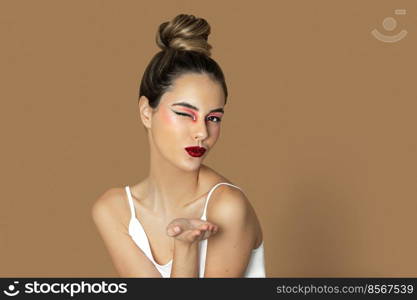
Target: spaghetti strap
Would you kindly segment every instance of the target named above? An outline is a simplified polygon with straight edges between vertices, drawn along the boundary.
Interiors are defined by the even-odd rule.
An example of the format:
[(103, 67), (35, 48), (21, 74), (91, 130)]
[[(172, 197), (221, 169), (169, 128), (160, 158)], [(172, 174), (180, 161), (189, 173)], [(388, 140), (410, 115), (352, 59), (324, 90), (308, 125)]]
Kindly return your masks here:
[(136, 218), (135, 211), (135, 210), (132, 197), (131, 193), (130, 188), (129, 186), (125, 186), (125, 188), (127, 195), (130, 208), (131, 212), (131, 219)]
[(241, 190), (243, 190), (237, 186), (234, 185), (226, 182), (222, 182), (217, 184), (216, 184), (209, 192), (206, 200), (204, 209), (203, 214), (201, 219), (203, 220), (207, 220), (207, 218), (206, 214), (209, 200), (211, 196), (211, 195), (216, 188), (222, 184), (226, 184), (227, 185), (232, 186)]

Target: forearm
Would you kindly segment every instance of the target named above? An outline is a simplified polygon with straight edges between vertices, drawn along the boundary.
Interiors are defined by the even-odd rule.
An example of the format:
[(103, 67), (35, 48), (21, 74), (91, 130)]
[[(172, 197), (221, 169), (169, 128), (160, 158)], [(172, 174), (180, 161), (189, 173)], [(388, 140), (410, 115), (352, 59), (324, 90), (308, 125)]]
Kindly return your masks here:
[(174, 243), (174, 249), (173, 262), (171, 272), (171, 277), (180, 277), (193, 278), (198, 277), (199, 264), (198, 241), (191, 243), (186, 243), (175, 240)]

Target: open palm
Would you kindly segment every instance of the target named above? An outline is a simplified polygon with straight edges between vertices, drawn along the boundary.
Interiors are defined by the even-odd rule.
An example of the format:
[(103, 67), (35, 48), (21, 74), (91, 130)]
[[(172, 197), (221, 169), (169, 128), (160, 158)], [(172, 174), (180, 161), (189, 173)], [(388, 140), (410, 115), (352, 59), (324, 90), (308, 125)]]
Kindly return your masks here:
[(173, 237), (183, 242), (187, 242), (191, 243), (196, 241), (200, 241), (206, 239), (215, 234), (218, 230), (218, 226), (212, 223), (198, 219), (181, 218), (177, 218), (170, 222), (167, 227), (167, 232), (168, 236)]

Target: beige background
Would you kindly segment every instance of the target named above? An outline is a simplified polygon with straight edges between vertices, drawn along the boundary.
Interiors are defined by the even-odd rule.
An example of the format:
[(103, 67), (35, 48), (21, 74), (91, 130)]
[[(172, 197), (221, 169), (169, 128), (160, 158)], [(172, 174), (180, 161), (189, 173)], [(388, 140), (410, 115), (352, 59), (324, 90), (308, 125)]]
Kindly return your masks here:
[[(90, 218), (90, 205), (104, 190), (138, 182), (148, 174), (148, 143), (139, 121), (136, 103), (140, 79), (149, 60), (158, 50), (154, 41), (157, 26), (180, 13), (189, 13), (206, 18), (213, 28), (209, 40), (213, 47), (213, 56), (224, 69), (230, 92), (221, 138), (205, 162), (244, 189), (258, 214), (264, 231), (267, 277), (382, 277), (417, 276), (416, 212), (417, 208), (416, 105), (417, 1), (151, 1), (0, 1), (1, 162), (0, 247), (0, 276), (107, 277), (117, 276), (103, 243)], [(409, 30), (406, 38), (394, 44), (379, 42), (369, 32), (375, 28), (386, 34), (396, 34), (402, 29)], [(382, 21), (391, 15), (399, 24), (392, 33), (383, 30)], [(395, 16), (394, 9), (407, 9), (407, 15)]]

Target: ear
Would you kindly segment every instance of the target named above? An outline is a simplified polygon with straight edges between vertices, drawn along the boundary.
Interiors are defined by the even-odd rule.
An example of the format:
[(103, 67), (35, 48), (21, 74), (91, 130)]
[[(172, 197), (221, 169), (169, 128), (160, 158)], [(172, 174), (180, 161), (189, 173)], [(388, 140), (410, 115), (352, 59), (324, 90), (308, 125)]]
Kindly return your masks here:
[(139, 104), (138, 102), (139, 108), (139, 112), (141, 120), (144, 126), (149, 129), (151, 126), (152, 113), (153, 109), (152, 108), (149, 104), (149, 99), (145, 96), (141, 96), (139, 99)]

